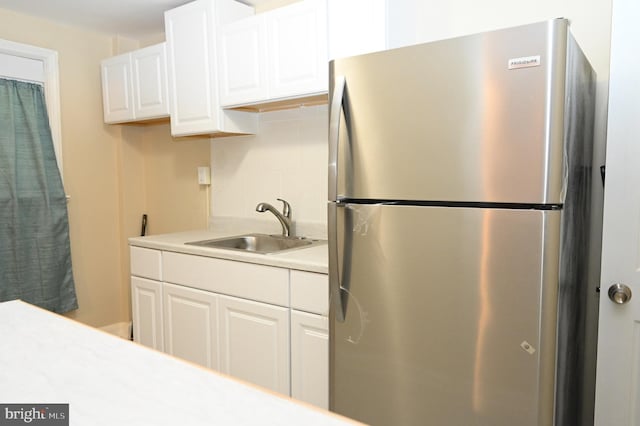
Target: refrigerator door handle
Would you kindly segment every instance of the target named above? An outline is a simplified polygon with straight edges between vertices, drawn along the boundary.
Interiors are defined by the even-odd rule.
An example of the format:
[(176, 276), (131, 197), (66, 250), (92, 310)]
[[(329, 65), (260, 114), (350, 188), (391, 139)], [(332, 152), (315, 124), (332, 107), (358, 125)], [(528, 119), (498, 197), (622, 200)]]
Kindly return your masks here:
[(338, 194), (338, 178), (337, 174), (339, 141), (340, 133), (340, 120), (342, 111), (345, 110), (345, 120), (348, 124), (348, 119), (344, 105), (346, 80), (344, 76), (339, 75), (334, 78), (333, 94), (330, 106), (329, 129), (329, 156), (328, 179), (328, 197), (329, 201), (336, 201)]
[[(334, 202), (330, 202), (328, 206), (328, 221), (329, 243), (329, 281), (330, 305), (334, 307), (336, 321), (341, 322), (345, 322), (348, 293), (342, 285), (341, 281), (339, 261), (338, 233), (337, 218), (337, 211), (338, 207), (345, 208)], [(348, 269), (347, 264), (343, 267)]]

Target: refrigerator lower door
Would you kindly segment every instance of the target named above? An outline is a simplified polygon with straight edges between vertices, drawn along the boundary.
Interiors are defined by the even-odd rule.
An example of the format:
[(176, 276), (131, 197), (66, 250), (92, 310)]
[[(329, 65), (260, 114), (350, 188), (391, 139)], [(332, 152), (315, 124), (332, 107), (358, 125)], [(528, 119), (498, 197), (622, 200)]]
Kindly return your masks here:
[(337, 208), (338, 264), (342, 297), (336, 297), (338, 283), (332, 278), (330, 337), (330, 406), (333, 411), (373, 425), (440, 425), (539, 426), (553, 424), (556, 307), (560, 211), (551, 211), (346, 204)]

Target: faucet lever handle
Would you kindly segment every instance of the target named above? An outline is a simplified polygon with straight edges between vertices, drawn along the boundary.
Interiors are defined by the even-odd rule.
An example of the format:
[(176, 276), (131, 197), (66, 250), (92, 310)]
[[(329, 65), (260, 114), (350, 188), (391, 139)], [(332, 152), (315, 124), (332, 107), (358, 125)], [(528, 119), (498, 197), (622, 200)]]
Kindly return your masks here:
[(288, 218), (291, 218), (291, 207), (289, 203), (285, 200), (280, 198), (277, 198), (277, 200), (282, 202), (283, 204), (283, 215)]

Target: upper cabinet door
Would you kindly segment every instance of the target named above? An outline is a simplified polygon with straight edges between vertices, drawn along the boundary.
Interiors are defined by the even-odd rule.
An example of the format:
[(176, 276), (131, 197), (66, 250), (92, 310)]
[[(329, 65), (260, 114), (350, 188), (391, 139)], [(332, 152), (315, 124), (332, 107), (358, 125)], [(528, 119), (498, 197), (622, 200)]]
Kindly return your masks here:
[(167, 54), (169, 89), (172, 100), (171, 111), (171, 130), (173, 135), (181, 135), (203, 133), (220, 127), (217, 107), (217, 74), (215, 40), (214, 2), (208, 1), (195, 1), (165, 12), (165, 29), (167, 44)]
[(326, 1), (314, 0), (306, 0), (270, 12), (267, 22), (269, 60), (270, 98), (274, 99), (299, 96), (317, 93), (325, 93), (328, 89), (328, 82)]
[(174, 9), (165, 12), (165, 31), (167, 43), (167, 65), (169, 81), (169, 93), (171, 100), (171, 133), (175, 136), (183, 136), (199, 134), (254, 134), (257, 129), (257, 119), (248, 113), (237, 111), (226, 112), (222, 110), (219, 99), (218, 71), (216, 29), (227, 23), (252, 15), (253, 8), (233, 0), (197, 0)]
[(165, 52), (165, 43), (159, 44), (103, 60), (101, 64), (102, 78), (104, 122), (109, 123), (118, 123), (165, 117), (169, 116), (169, 105), (167, 87)]
[(169, 115), (169, 107), (167, 83), (166, 68), (166, 43), (161, 43), (156, 45), (151, 46), (131, 52), (131, 59), (133, 79), (133, 86), (135, 95), (134, 112), (136, 119), (145, 119), (161, 117), (165, 117)]
[(104, 121), (107, 123), (113, 123), (129, 121), (135, 119), (134, 109), (133, 90), (131, 74), (131, 60), (129, 54), (124, 54), (106, 59), (101, 62), (102, 80)]
[(267, 75), (266, 24), (264, 14), (247, 17), (223, 26), (219, 32), (220, 101), (223, 106), (251, 103), (268, 98)]

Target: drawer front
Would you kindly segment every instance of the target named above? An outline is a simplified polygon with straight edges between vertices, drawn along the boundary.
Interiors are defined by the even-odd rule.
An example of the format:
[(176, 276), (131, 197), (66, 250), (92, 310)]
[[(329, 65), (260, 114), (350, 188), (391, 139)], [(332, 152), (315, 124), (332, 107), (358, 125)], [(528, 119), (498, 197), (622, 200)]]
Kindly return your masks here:
[(287, 269), (234, 261), (170, 252), (163, 252), (163, 281), (187, 286), (200, 289), (287, 307), (289, 306), (289, 282)]
[(315, 273), (292, 270), (290, 278), (291, 280), (291, 308), (322, 315), (328, 315), (328, 304), (329, 300), (328, 281), (328, 276), (324, 274)]
[(130, 248), (130, 263), (131, 275), (148, 278), (161, 281), (162, 280), (161, 253), (162, 251), (138, 247), (132, 246)]

